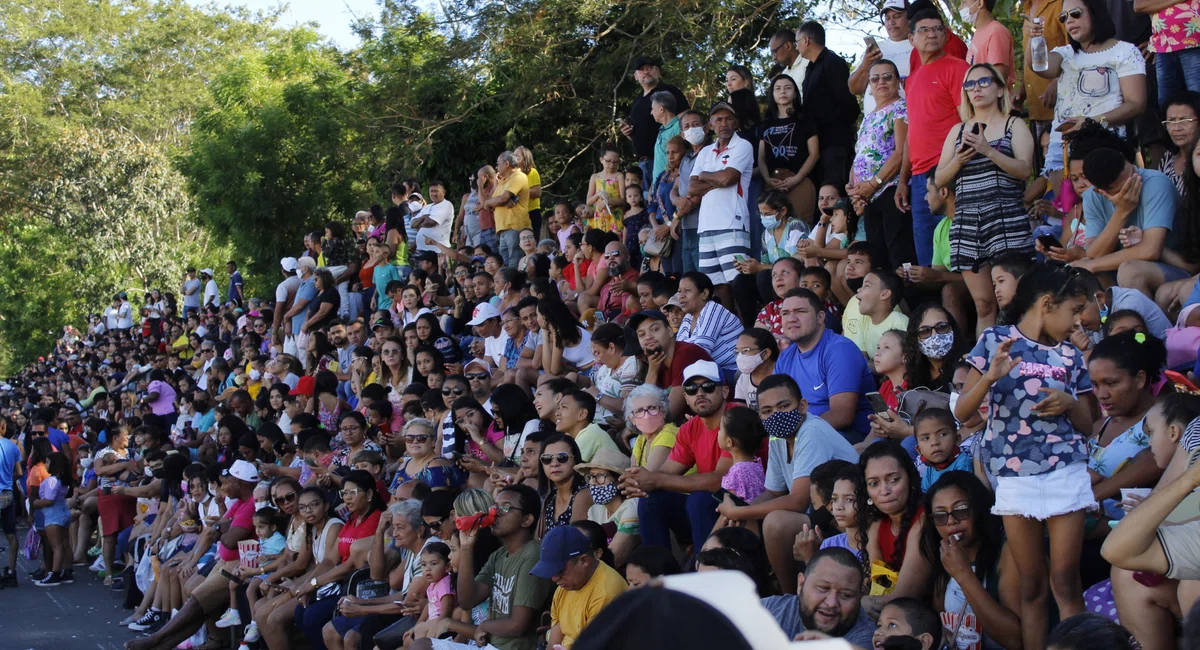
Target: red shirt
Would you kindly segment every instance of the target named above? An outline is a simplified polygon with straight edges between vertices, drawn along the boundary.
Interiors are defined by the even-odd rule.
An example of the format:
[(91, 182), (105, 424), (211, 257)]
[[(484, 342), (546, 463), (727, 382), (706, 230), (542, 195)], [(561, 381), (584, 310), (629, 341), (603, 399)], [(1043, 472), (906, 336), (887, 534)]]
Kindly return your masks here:
[[(231, 520), (230, 528), (243, 528), (250, 531), (254, 530), (253, 516), (255, 512), (255, 506), (253, 498), (246, 498), (235, 503), (225, 514), (223, 518)], [(238, 547), (228, 548), (223, 543), (218, 543), (218, 556), (223, 561), (236, 561), (240, 559)]]
[(354, 541), (363, 538), (373, 536), (377, 530), (382, 511), (377, 509), (365, 518), (352, 516), (349, 521), (344, 525), (339, 534), (338, 541), (338, 550), (341, 562), (349, 560), (351, 546)]
[(623, 282), (629, 280), (636, 281), (638, 274), (633, 268), (628, 270), (618, 278), (612, 278), (600, 290), (598, 308), (607, 314), (613, 312), (623, 312), (625, 308), (626, 297), (629, 295), (622, 287)]
[[(947, 38), (944, 52), (951, 56), (966, 60), (968, 51), (968, 46), (963, 40), (948, 29), (947, 28), (946, 33)], [(909, 79), (923, 64), (919, 53), (915, 48), (910, 51), (909, 74)]]
[(658, 387), (669, 390), (672, 386), (681, 386), (683, 382), (683, 374), (685, 369), (694, 362), (701, 360), (713, 361), (711, 356), (704, 350), (698, 346), (690, 343), (676, 341), (673, 358), (669, 366), (664, 368), (660, 368), (656, 383)]
[[(672, 450), (669, 459), (689, 468), (695, 466), (697, 473), (713, 473), (720, 459), (730, 457), (730, 453), (721, 449), (718, 444), (719, 425), (716, 429), (708, 429), (702, 417), (693, 417), (682, 426), (677, 433), (675, 445)], [(768, 440), (764, 438), (758, 453), (759, 458), (765, 467), (768, 451)], [(736, 404), (726, 403), (725, 410), (732, 408)]]
[(932, 170), (938, 163), (946, 136), (952, 128), (961, 122), (958, 111), (962, 96), (961, 85), (969, 66), (963, 59), (946, 55), (910, 74), (907, 81), (908, 141), (909, 156), (913, 175), (922, 174)]
[(574, 263), (567, 265), (563, 271), (564, 279), (566, 279), (569, 285), (572, 290), (578, 290), (576, 279), (576, 268)]

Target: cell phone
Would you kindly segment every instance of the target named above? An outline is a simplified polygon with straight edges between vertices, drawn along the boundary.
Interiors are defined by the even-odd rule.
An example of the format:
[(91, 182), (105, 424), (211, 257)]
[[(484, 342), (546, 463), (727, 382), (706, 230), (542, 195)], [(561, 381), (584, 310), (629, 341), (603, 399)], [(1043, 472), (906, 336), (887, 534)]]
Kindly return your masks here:
[(888, 415), (889, 407), (879, 392), (871, 392), (866, 394), (866, 397), (874, 413), (879, 416), (890, 421), (890, 416)]
[(1054, 129), (1056, 131), (1062, 133), (1074, 128), (1075, 125), (1074, 122), (1064, 122)]
[(1167, 370), (1163, 372), (1167, 379), (1176, 385), (1194, 393), (1200, 393), (1200, 387), (1198, 387), (1194, 384), (1183, 374), (1172, 370)]
[(880, 49), (878, 43), (874, 36), (868, 35), (863, 38), (865, 44), (870, 48)]
[(983, 123), (977, 122), (972, 126), (972, 133), (978, 135), (982, 133), (984, 129)]
[(1059, 240), (1051, 235), (1045, 234), (1038, 236), (1037, 240), (1045, 249), (1049, 249), (1053, 247), (1062, 249), (1065, 248)]
[(744, 263), (747, 261), (747, 257), (744, 255), (739, 254), (734, 256), (735, 257), (735, 261), (739, 263)]

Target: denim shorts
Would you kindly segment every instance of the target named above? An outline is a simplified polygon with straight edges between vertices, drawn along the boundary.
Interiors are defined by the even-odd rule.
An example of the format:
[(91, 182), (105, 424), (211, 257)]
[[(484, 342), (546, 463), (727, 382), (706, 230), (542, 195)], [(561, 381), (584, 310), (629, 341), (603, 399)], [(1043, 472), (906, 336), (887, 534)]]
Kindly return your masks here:
[(44, 521), (44, 526), (54, 526), (69, 527), (71, 516), (69, 507), (64, 499), (55, 501), (53, 505), (38, 510), (39, 513), (43, 513)]

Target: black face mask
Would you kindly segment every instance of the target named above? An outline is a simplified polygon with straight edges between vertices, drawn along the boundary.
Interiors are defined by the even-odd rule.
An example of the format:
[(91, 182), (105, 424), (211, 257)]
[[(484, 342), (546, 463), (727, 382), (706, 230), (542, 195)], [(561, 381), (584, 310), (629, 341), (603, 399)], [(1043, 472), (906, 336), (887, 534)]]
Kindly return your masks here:
[(863, 284), (865, 276), (862, 278), (847, 278), (846, 281), (848, 287), (852, 292), (856, 293)]

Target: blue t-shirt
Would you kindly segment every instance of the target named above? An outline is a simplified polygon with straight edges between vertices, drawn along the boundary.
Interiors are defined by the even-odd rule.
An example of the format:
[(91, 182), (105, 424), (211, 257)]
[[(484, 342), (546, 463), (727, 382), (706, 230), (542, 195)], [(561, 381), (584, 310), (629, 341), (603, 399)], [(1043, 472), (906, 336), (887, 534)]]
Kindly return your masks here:
[[(1165, 246), (1174, 246), (1174, 239), (1172, 233), (1179, 196), (1172, 181), (1162, 173), (1154, 170), (1138, 169), (1143, 181), (1140, 201), (1134, 212), (1127, 218), (1126, 225), (1140, 227), (1143, 231), (1160, 227), (1168, 230)], [(1089, 188), (1083, 195), (1085, 223), (1085, 237), (1089, 239), (1098, 237), (1114, 213), (1114, 205), (1093, 188)]]
[(48, 427), (47, 431), (48, 435), (47, 436), (56, 451), (60, 451), (69, 450), (69, 446), (70, 440), (68, 435), (62, 431), (52, 427)]
[(20, 459), (20, 451), (16, 444), (10, 440), (5, 438), (0, 438), (0, 491), (5, 491), (12, 490), (15, 468)]
[(957, 456), (947, 467), (940, 469), (930, 465), (923, 465), (921, 469), (921, 486), (922, 492), (927, 492), (932, 485), (946, 472), (955, 471), (964, 471), (969, 473), (973, 472), (973, 459), (968, 450), (962, 450)]
[[(302, 282), (296, 293), (294, 301), (308, 300), (310, 305), (312, 300), (316, 298), (317, 292), (315, 286), (315, 281), (312, 277)], [(301, 333), (301, 329), (308, 316), (308, 309), (303, 309), (292, 318), (292, 335), (295, 336)]]
[(861, 442), (869, 428), (870, 407), (865, 395), (876, 390), (874, 381), (863, 354), (852, 341), (827, 329), (815, 347), (803, 354), (796, 345), (791, 345), (779, 356), (774, 372), (788, 375), (794, 379), (800, 387), (802, 396), (809, 403), (808, 412), (819, 417), (830, 410), (829, 397), (843, 393), (857, 393), (858, 405), (855, 420), (850, 430), (840, 432), (852, 443)]
[(243, 278), (239, 271), (235, 270), (230, 276), (227, 295), (231, 301), (236, 301), (240, 304), (244, 296), (242, 289), (244, 283)]
[(1009, 355), (1022, 360), (1010, 373), (992, 386), (989, 397), (989, 420), (985, 444), (989, 447), (988, 472), (1001, 477), (1036, 476), (1088, 460), (1086, 436), (1077, 431), (1065, 413), (1052, 417), (1042, 417), (1030, 409), (1046, 397), (1038, 390), (1044, 387), (1060, 390), (1077, 397), (1093, 390), (1083, 353), (1069, 342), (1046, 346), (1026, 338), (1015, 326), (996, 326), (986, 330), (974, 348), (966, 356), (965, 361), (981, 373), (986, 373), (995, 350), (1005, 339), (1016, 338)]

